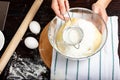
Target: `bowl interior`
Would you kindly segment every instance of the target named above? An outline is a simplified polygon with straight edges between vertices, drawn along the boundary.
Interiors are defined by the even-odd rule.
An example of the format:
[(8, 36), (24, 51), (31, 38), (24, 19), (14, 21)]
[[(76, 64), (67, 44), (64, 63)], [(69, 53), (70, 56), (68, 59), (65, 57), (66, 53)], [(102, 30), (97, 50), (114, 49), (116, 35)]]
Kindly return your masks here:
[[(68, 58), (73, 59), (81, 59), (89, 57), (97, 53), (104, 45), (106, 41), (107, 37), (107, 28), (105, 23), (103, 19), (98, 15), (92, 11), (88, 9), (84, 8), (71, 8), (68, 13), (67, 12), (64, 16), (69, 18), (69, 15), (72, 20), (73, 21), (68, 20), (68, 21), (61, 20), (60, 18), (56, 17), (50, 22), (50, 25), (48, 31), (48, 38), (52, 47), (56, 49), (59, 53)], [(64, 25), (73, 25), (75, 24), (71, 22), (75, 22), (75, 20), (77, 25), (81, 26), (81, 27), (83, 31), (83, 41), (77, 45), (73, 46), (74, 45), (70, 45), (66, 43), (65, 42), (63, 38), (64, 29), (65, 31), (67, 27)], [(96, 45), (97, 43), (98, 47), (93, 50), (90, 47), (90, 45)], [(89, 46), (90, 51), (86, 53), (84, 49), (88, 47), (86, 46)], [(75, 37), (73, 34), (73, 39), (71, 36), (70, 40), (71, 39), (75, 41)], [(92, 30), (91, 26), (93, 25), (95, 28), (96, 29)], [(81, 49), (75, 49), (75, 47), (76, 46), (80, 46), (79, 48)], [(65, 40), (66, 39), (70, 37), (66, 36), (65, 35)], [(72, 34), (70, 33), (72, 32), (68, 33), (66, 34)], [(100, 35), (102, 37), (97, 37)], [(97, 31), (96, 32), (96, 33), (93, 32)], [(74, 25), (73, 27), (75, 28)], [(89, 37), (86, 36), (88, 35)], [(69, 28), (71, 28), (70, 26)], [(88, 23), (90, 24), (87, 24)], [(83, 26), (85, 27), (82, 27)]]

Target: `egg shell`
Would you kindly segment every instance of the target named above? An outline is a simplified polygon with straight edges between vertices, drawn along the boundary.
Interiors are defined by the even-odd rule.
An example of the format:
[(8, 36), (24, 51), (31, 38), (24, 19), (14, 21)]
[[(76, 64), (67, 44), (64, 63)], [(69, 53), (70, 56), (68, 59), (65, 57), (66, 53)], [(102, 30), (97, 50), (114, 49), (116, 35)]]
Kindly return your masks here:
[(39, 33), (41, 29), (40, 24), (36, 21), (31, 21), (29, 25), (29, 28), (31, 32), (35, 34), (39, 34)]
[(24, 41), (25, 46), (30, 49), (34, 49), (38, 47), (38, 41), (33, 37), (27, 37)]

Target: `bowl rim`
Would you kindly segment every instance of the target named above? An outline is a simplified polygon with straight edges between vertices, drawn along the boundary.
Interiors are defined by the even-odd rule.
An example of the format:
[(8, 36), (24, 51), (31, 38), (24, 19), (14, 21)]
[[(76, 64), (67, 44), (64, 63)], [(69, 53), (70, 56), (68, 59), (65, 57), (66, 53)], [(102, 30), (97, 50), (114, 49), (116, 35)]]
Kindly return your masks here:
[[(97, 50), (92, 54), (85, 57), (80, 57), (76, 58), (65, 55), (59, 52), (57, 49), (53, 47), (53, 45), (50, 40), (49, 35), (49, 31), (48, 34), (48, 39), (53, 48), (58, 52), (56, 53), (58, 53), (64, 57), (71, 60), (85, 60), (93, 56), (94, 55), (98, 54), (99, 50), (100, 52), (101, 50), (104, 46), (107, 40), (108, 34), (108, 29), (107, 24), (101, 16), (91, 10), (87, 8), (79, 7), (72, 7), (74, 8), (70, 8), (68, 12), (69, 12), (74, 9), (78, 9), (88, 11), (98, 16), (102, 21), (104, 23), (106, 32), (105, 31), (106, 34), (105, 39), (103, 43), (99, 49)], [(50, 24), (53, 20), (60, 17), (56, 16), (51, 20)], [(50, 27), (48, 27), (48, 32), (50, 29)]]

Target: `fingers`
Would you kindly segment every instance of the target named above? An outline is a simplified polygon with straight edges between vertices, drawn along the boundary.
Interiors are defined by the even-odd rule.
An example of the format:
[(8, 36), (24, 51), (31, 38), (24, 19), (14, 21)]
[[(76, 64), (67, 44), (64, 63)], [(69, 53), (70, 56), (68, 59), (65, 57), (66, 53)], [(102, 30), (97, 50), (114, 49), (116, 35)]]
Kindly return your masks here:
[[(92, 10), (96, 13), (102, 17), (106, 24), (108, 19), (108, 18), (105, 8), (104, 8), (101, 6), (95, 3), (95, 4), (92, 5)], [(101, 25), (100, 32), (103, 33), (105, 29), (105, 25), (100, 21), (97, 22), (102, 23)]]
[(107, 22), (108, 18), (106, 11), (107, 10), (102, 11), (105, 13), (101, 13), (101, 15), (105, 22)]
[(64, 0), (58, 0), (58, 2), (61, 14), (65, 14), (66, 10), (66, 6)]
[(69, 4), (68, 0), (65, 0), (66, 11), (69, 11), (70, 6), (69, 8)]
[(52, 0), (52, 4), (51, 7), (54, 11), (57, 16), (62, 19), (64, 19), (63, 14), (65, 14), (66, 10), (70, 9), (69, 8), (69, 5), (68, 0)]
[(92, 10), (103, 18), (104, 21), (107, 22), (108, 18), (105, 8), (104, 8), (98, 4), (94, 3), (92, 6)]
[(57, 0), (52, 0), (52, 4), (51, 7), (57, 16), (63, 19), (63, 16), (61, 14), (58, 2)]

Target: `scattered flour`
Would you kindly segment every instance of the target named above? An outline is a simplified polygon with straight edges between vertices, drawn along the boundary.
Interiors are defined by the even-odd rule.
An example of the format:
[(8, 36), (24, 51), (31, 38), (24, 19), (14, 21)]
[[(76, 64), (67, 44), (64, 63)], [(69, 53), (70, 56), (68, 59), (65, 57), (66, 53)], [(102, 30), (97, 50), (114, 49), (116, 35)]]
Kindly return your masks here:
[(41, 60), (38, 59), (38, 63), (37, 64), (31, 61), (31, 59), (27, 58), (22, 58), (18, 57), (15, 53), (13, 56), (13, 59), (9, 69), (9, 75), (7, 77), (8, 80), (12, 80), (10, 79), (15, 80), (23, 80), (23, 79), (27, 80), (25, 79), (29, 80), (27, 79), (32, 80), (30, 79), (35, 80), (43, 80), (43, 75), (47, 73), (47, 68), (45, 66), (41, 65)]

